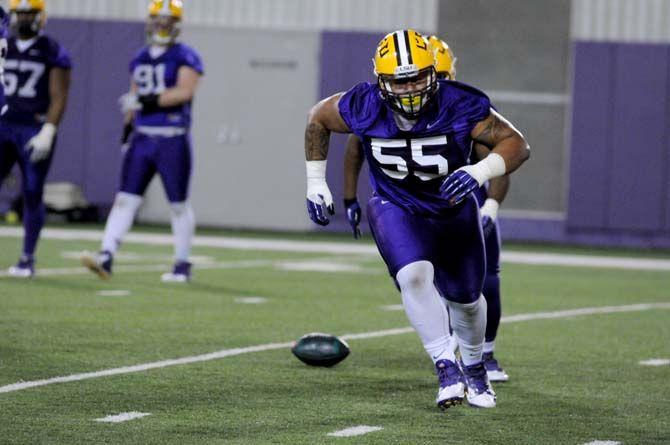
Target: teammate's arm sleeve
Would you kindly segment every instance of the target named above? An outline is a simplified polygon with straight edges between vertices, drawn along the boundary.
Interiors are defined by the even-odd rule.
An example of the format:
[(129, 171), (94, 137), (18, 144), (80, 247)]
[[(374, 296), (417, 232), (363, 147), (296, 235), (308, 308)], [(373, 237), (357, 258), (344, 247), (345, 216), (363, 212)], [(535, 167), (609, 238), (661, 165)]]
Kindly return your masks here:
[(330, 136), (330, 132), (347, 133), (351, 132), (341, 115), (338, 106), (342, 93), (338, 93), (321, 101), (311, 108), (308, 118), (307, 127), (305, 133), (305, 155), (307, 161), (322, 160), (326, 160), (328, 151)]
[(191, 102), (195, 94), (201, 74), (194, 69), (184, 65), (179, 68), (177, 78), (177, 82), (175, 86), (164, 91), (158, 96), (157, 102), (160, 107), (168, 107), (177, 106), (186, 103)]
[(357, 194), (357, 189), (359, 177), (363, 162), (362, 144), (360, 139), (354, 135), (350, 135), (347, 140), (344, 159), (344, 200), (352, 200), (356, 198)]

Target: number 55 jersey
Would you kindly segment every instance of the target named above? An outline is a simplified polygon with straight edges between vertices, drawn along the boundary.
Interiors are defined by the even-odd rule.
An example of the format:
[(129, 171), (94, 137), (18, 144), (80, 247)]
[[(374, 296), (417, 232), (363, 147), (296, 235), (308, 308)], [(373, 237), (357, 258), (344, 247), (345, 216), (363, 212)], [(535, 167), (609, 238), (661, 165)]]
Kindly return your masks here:
[(454, 81), (440, 80), (438, 90), (409, 130), (403, 131), (399, 126), (391, 109), (382, 98), (379, 87), (369, 83), (358, 84), (342, 96), (339, 102), (339, 112), (348, 127), (362, 140), (364, 152), (369, 165), (371, 186), (375, 195), (394, 203), (412, 214), (437, 217), (452, 215), (454, 211), (441, 196), (439, 188), (446, 175), (468, 164), (472, 145), (471, 132), (476, 124), (490, 114), (491, 104), (487, 96), (473, 87)]
[(2, 121), (27, 125), (40, 125), (44, 123), (47, 111), (50, 103), (49, 82), (50, 73), (53, 68), (71, 69), (71, 59), (66, 50), (52, 38), (45, 35), (39, 35), (33, 39), (22, 41), (12, 36), (8, 41), (8, 49), (4, 75), (4, 83), (5, 93), (8, 109), (2, 117)]
[[(194, 49), (182, 43), (177, 43), (167, 48), (162, 54), (152, 58), (151, 47), (144, 47), (130, 63), (131, 78), (137, 87), (137, 96), (158, 95), (167, 89), (177, 86), (179, 68), (183, 66), (191, 68), (199, 74), (203, 74), (203, 65), (200, 57)], [(149, 113), (143, 112), (136, 113), (135, 124), (140, 131), (149, 127), (163, 127), (172, 128), (177, 131), (189, 129), (191, 124), (191, 102), (168, 108), (162, 108), (158, 111)]]

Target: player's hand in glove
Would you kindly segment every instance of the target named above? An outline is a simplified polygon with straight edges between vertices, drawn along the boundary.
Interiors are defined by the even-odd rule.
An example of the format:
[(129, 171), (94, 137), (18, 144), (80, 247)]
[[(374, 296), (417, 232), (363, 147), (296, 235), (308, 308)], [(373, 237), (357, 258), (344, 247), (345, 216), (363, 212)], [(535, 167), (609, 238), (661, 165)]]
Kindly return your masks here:
[(352, 229), (354, 238), (357, 239), (361, 237), (361, 232), (359, 227), (361, 219), (361, 208), (356, 197), (352, 199), (344, 199), (344, 203), (346, 214), (347, 219)]
[(40, 162), (47, 159), (51, 152), (56, 134), (56, 127), (54, 124), (46, 122), (42, 127), (40, 131), (27, 142), (25, 149), (30, 152), (30, 161), (34, 163)]
[(118, 103), (122, 113), (125, 114), (129, 112), (134, 112), (142, 110), (142, 105), (138, 97), (135, 93), (129, 92), (124, 94), (119, 98)]
[(326, 160), (322, 161), (307, 161), (307, 183), (306, 204), (308, 213), (311, 220), (317, 224), (324, 226), (329, 225), (329, 218), (327, 214), (333, 215), (335, 212), (333, 198), (325, 179), (326, 165)]
[(465, 197), (481, 186), (468, 170), (474, 166), (465, 166), (455, 171), (448, 176), (443, 183), (440, 188), (443, 198), (452, 206), (456, 205), (465, 199)]
[(488, 198), (480, 209), (481, 220), (484, 237), (488, 237), (495, 226), (495, 223), (497, 219), (497, 215), (499, 207), (499, 203), (494, 199)]

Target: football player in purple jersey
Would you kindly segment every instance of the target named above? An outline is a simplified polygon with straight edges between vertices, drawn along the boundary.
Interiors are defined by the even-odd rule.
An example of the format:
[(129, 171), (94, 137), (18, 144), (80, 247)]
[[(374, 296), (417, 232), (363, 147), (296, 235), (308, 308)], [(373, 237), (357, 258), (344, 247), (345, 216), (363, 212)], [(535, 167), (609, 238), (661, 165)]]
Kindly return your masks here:
[(8, 48), (8, 42), (7, 42), (9, 22), (9, 18), (1, 4), (0, 6), (0, 115), (2, 115), (6, 108), (4, 92), (4, 69)]
[(148, 185), (156, 173), (160, 175), (171, 209), (171, 222), (174, 239), (175, 261), (172, 272), (163, 274), (161, 279), (166, 282), (188, 282), (191, 277), (190, 251), (195, 227), (194, 213), (188, 201), (188, 195), (192, 164), (192, 156), (189, 130), (191, 125), (192, 103), (199, 80), (204, 71), (200, 56), (193, 48), (177, 41), (184, 9), (181, 0), (152, 0), (149, 6), (147, 26), (147, 45), (140, 50), (130, 63), (131, 81), (130, 92), (121, 97), (120, 104), (125, 116), (125, 125), (121, 143), (126, 148), (121, 173), (121, 184), (112, 209), (108, 217), (100, 252), (97, 256), (83, 256), (82, 263), (105, 280), (112, 274), (113, 256), (131, 227)]
[[(488, 181), (513, 172), (529, 157), (528, 144), (518, 130), (495, 110), (485, 94), (467, 84), (437, 79), (433, 52), (426, 38), (412, 29), (391, 32), (378, 44), (374, 59), (377, 84), (360, 83), (348, 91), (324, 99), (311, 109), (305, 135), (307, 186), (306, 204), (309, 216), (317, 224), (326, 225), (334, 211), (332, 195), (326, 182), (326, 164), (330, 132), (353, 133), (362, 140), (374, 195), (366, 206), (370, 228), (381, 255), (400, 290), (405, 311), (429, 355), (433, 358), (439, 381), (437, 406), (446, 408), (467, 398), (470, 405), (488, 408), (496, 406), (496, 397), (488, 379), (482, 356), (486, 322), (486, 301), (482, 294), (486, 265), (484, 243), (478, 205), (473, 193)], [(486, 146), (490, 151), (485, 158), (474, 164), (468, 163), (473, 142)], [(449, 329), (450, 323), (456, 335), (463, 365), (461, 369), (456, 362)], [(442, 298), (447, 300), (448, 312)]]
[(9, 274), (16, 277), (32, 277), (36, 271), (34, 254), (45, 217), (45, 209), (42, 198), (45, 181), (51, 163), (58, 125), (65, 111), (70, 81), (71, 60), (65, 49), (52, 38), (43, 33), (45, 21), (45, 0), (10, 0), (10, 16), (11, 36), (8, 41), (7, 52), (4, 74), (4, 90), (7, 108), (0, 117), (0, 184), (10, 172), (14, 164), (18, 164), (22, 174), (24, 242), (22, 254), (17, 264), (9, 269)]
[[(479, 189), (475, 193), (480, 209), (486, 249), (486, 275), (483, 292), (487, 305), (487, 319), (483, 357), (488, 376), (491, 382), (506, 382), (509, 378), (494, 356), (495, 341), (501, 317), (500, 284), (500, 238), (497, 220), (498, 208), (506, 196), (510, 182), (508, 174), (493, 179)], [(358, 238), (360, 234), (361, 208), (357, 199), (357, 188), (360, 171), (364, 161), (361, 140), (352, 134), (348, 138), (345, 151), (344, 174), (344, 206), (347, 219), (353, 230), (354, 238)], [(456, 80), (455, 64), (456, 58), (447, 43), (435, 36), (430, 36), (429, 41), (435, 54), (435, 66), (438, 79)], [(488, 155), (488, 149), (481, 144), (474, 144), (471, 160), (474, 164)]]

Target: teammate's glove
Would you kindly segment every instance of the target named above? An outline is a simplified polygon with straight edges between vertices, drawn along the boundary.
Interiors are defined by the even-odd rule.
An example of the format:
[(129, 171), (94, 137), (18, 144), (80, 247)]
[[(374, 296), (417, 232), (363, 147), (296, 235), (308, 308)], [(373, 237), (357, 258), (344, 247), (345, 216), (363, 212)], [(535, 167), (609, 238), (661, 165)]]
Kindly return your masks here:
[(504, 159), (498, 153), (491, 153), (484, 159), (473, 165), (469, 165), (459, 168), (447, 177), (440, 188), (443, 198), (452, 206), (458, 204), (468, 195), (488, 181), (493, 178), (504, 175), (506, 171), (506, 167)]
[(45, 123), (42, 127), (40, 131), (27, 142), (25, 149), (30, 152), (30, 161), (36, 163), (44, 160), (48, 158), (51, 152), (56, 132), (56, 126), (51, 123)]
[(121, 148), (123, 153), (124, 153), (129, 149), (130, 145), (130, 139), (132, 134), (134, 130), (134, 126), (132, 122), (133, 121), (126, 123), (124, 126), (123, 132), (121, 140)]
[(326, 211), (331, 215), (335, 213), (332, 195), (325, 180), (326, 166), (326, 160), (322, 161), (306, 161), (307, 177), (307, 185), (306, 204), (308, 213), (311, 220), (317, 224), (325, 226), (329, 224), (329, 220)]
[(129, 112), (133, 112), (142, 110), (142, 105), (139, 100), (139, 97), (135, 93), (129, 92), (124, 94), (119, 98), (118, 102), (122, 113), (125, 114)]
[(488, 237), (492, 231), (495, 226), (495, 222), (497, 218), (497, 215), (499, 207), (499, 203), (494, 199), (488, 198), (480, 209), (481, 220), (484, 237)]
[(361, 219), (361, 208), (356, 197), (352, 199), (344, 199), (344, 204), (346, 212), (346, 216), (348, 221), (351, 226), (353, 233), (354, 238), (357, 239), (361, 236), (361, 232), (359, 227)]

